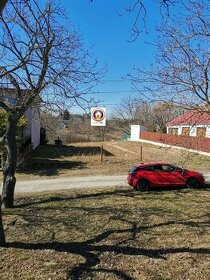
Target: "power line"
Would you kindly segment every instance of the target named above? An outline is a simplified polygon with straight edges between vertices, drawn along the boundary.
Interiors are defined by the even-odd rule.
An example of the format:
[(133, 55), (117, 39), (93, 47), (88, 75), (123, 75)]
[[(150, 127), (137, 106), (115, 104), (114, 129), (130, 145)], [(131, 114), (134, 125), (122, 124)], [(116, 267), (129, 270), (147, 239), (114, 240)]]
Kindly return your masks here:
[(99, 106), (116, 106), (120, 104), (115, 103), (101, 103), (103, 102), (99, 103), (102, 104)]
[(138, 93), (138, 91), (136, 90), (119, 90), (117, 91), (101, 91), (86, 93), (87, 94), (99, 94), (114, 93), (134, 93), (134, 92)]
[(117, 80), (103, 80), (101, 81), (107, 83), (105, 82), (110, 83), (115, 82), (113, 83), (117, 82), (116, 83), (120, 82), (118, 83), (123, 82), (129, 82), (126, 80), (119, 80), (115, 79)]

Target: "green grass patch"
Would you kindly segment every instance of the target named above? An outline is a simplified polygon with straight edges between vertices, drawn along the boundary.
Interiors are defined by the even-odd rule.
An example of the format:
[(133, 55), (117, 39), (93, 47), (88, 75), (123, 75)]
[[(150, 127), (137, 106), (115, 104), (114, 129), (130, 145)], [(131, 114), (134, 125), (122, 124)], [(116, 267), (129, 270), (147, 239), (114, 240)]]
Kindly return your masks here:
[(125, 280), (136, 279), (177, 279), (187, 279), (192, 280), (209, 279), (210, 273), (210, 224), (209, 220), (210, 200), (210, 189), (190, 190), (186, 189), (160, 190), (143, 193), (133, 191), (130, 187), (114, 188), (96, 190), (92, 189), (75, 190), (34, 195), (17, 195), (16, 200), (16, 208), (3, 211), (4, 224), (9, 247), (0, 249), (0, 273), (1, 279), (53, 279), (57, 280), (66, 279), (121, 279)]

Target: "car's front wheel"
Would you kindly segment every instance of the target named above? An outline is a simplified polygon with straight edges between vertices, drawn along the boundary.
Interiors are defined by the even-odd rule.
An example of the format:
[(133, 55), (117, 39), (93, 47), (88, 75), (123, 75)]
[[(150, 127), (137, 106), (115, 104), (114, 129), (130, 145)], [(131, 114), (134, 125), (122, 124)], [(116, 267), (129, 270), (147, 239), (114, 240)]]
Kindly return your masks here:
[(143, 179), (141, 180), (137, 183), (136, 189), (139, 191), (148, 191), (150, 186), (149, 182), (146, 180)]
[(186, 186), (189, 188), (198, 188), (200, 185), (198, 179), (194, 177), (190, 177), (187, 181)]

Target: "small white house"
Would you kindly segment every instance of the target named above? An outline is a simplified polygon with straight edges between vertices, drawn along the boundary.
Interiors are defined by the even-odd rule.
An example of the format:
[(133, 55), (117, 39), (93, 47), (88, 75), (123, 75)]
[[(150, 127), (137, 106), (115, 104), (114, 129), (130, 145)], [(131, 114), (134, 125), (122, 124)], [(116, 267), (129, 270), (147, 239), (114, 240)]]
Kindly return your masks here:
[(167, 128), (167, 134), (181, 135), (188, 136), (205, 137), (210, 138), (210, 113), (206, 111), (201, 111), (197, 110), (193, 109), (195, 110), (190, 110), (166, 124)]
[(146, 128), (144, 126), (138, 125), (131, 125), (131, 130), (130, 141), (139, 141), (140, 137), (141, 130), (142, 131), (146, 131)]

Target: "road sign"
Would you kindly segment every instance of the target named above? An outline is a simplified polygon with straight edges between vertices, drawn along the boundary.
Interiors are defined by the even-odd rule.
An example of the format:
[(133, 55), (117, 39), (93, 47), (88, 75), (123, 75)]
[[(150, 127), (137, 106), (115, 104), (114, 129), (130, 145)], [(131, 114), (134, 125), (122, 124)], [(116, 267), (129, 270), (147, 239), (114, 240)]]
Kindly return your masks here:
[(96, 107), (92, 108), (91, 109), (91, 126), (106, 126), (106, 108)]

